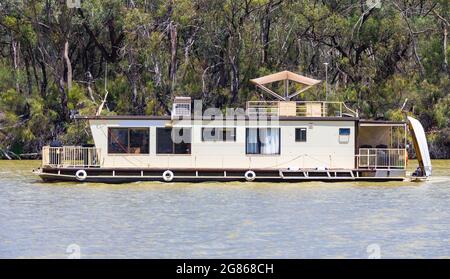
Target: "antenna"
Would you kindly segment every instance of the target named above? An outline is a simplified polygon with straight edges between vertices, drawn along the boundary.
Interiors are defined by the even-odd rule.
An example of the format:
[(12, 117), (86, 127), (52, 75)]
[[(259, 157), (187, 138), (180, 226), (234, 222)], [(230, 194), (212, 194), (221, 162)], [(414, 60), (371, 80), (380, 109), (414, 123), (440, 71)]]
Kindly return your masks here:
[(107, 62), (105, 62), (105, 81), (104, 86), (105, 94), (104, 98), (97, 111), (96, 116), (99, 116), (101, 114), (103, 107), (106, 102), (107, 97), (109, 92), (108, 93), (107, 86)]

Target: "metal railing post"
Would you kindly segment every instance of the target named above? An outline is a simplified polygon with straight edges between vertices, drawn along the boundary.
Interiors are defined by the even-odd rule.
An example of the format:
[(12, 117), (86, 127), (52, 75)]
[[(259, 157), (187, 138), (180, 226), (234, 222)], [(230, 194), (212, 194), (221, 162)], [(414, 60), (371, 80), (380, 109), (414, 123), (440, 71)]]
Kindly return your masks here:
[(391, 155), (391, 150), (388, 150), (388, 169), (392, 168), (391, 167), (391, 157), (390, 159)]

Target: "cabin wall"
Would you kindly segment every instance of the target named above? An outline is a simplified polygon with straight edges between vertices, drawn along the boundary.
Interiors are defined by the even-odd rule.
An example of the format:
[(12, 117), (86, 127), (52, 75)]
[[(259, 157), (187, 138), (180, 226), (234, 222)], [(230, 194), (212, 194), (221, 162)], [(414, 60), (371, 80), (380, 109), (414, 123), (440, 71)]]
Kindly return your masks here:
[[(235, 122), (236, 132), (236, 142), (201, 142), (202, 127), (219, 127), (216, 123), (196, 121), (192, 129), (192, 139), (191, 154), (168, 155), (164, 154), (156, 154), (156, 127), (162, 127), (172, 122), (168, 120), (90, 120), (91, 129), (95, 144), (101, 151), (101, 167), (154, 168), (163, 168), (167, 169), (180, 168), (206, 168), (249, 169), (268, 168), (272, 169), (289, 168), (341, 168), (350, 169), (355, 167), (355, 121), (280, 121), (275, 124), (280, 124), (281, 132), (281, 153), (277, 155), (246, 155), (246, 128), (256, 127), (256, 125), (246, 125), (244, 121)], [(150, 154), (107, 154), (108, 127), (150, 127)], [(307, 142), (295, 142), (295, 128), (303, 128), (307, 128)], [(350, 128), (350, 136), (339, 136), (339, 128)], [(173, 127), (192, 126), (181, 121), (173, 121)], [(265, 127), (259, 124), (259, 128)]]

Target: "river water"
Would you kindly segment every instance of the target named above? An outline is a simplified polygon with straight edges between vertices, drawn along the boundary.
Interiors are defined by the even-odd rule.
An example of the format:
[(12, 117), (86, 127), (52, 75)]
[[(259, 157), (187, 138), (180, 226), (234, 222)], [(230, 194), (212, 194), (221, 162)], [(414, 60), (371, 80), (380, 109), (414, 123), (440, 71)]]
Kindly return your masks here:
[(39, 165), (39, 161), (0, 161), (0, 258), (65, 258), (70, 257), (93, 258), (306, 258), (445, 258), (450, 257), (450, 161), (433, 161), (434, 175), (428, 182), (364, 182), (326, 183), (322, 182), (284, 183), (174, 183), (170, 184), (147, 182), (116, 185), (65, 183), (43, 183), (30, 171)]

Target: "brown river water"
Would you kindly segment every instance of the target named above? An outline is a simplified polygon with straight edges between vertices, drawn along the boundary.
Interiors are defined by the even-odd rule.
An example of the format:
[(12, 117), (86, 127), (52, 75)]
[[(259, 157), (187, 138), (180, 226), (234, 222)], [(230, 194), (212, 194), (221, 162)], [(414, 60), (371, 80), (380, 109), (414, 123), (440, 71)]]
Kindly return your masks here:
[[(0, 258), (66, 258), (70, 257), (93, 258), (375, 258), (450, 258), (450, 160), (435, 160), (433, 164), (433, 177), (427, 182), (348, 182), (255, 183), (234, 182), (224, 183), (165, 183), (145, 182), (115, 185), (86, 183), (43, 183), (31, 171), (39, 165), (39, 161), (0, 161)], [(416, 166), (415, 162), (410, 162), (411, 170)]]

